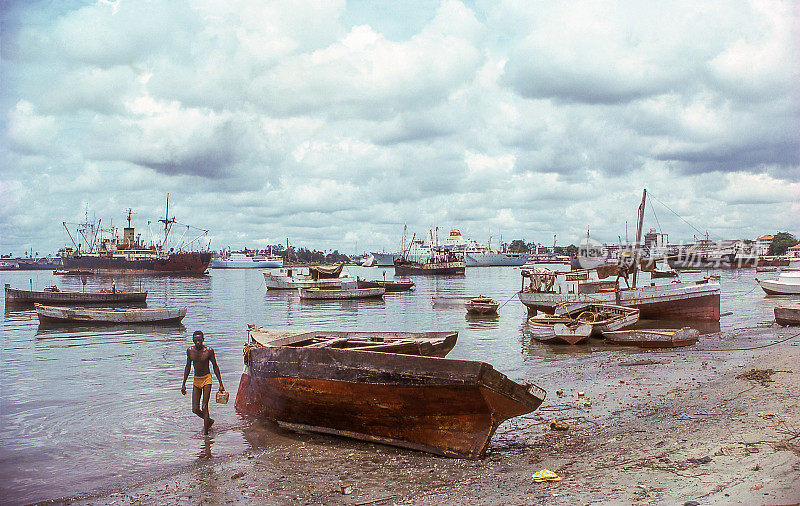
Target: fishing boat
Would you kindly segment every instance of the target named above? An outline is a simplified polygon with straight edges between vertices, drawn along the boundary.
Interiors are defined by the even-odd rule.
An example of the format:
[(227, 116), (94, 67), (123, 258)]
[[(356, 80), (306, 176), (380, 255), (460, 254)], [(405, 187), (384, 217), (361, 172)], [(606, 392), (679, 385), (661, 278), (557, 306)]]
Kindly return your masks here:
[(785, 326), (795, 326), (800, 325), (800, 304), (791, 304), (793, 305), (777, 306), (774, 308), (774, 312), (776, 323)]
[(362, 351), (373, 351), (411, 355), (445, 357), (453, 348), (457, 341), (458, 331), (438, 332), (389, 332), (306, 330), (288, 329), (270, 329), (250, 324), (247, 329), (252, 345), (261, 346), (274, 346), (329, 347), (343, 349), (358, 349)]
[[(116, 227), (103, 228), (100, 222), (89, 221), (88, 214), (84, 222), (78, 224), (75, 238), (64, 221), (63, 225), (75, 247), (71, 254), (61, 258), (65, 270), (90, 270), (102, 273), (145, 273), (179, 275), (201, 275), (205, 273), (209, 265), (212, 255), (210, 251), (193, 251), (189, 249), (208, 234), (208, 230), (198, 229), (188, 225), (178, 223), (175, 218), (169, 216), (169, 196), (167, 196), (165, 217), (157, 221), (164, 224), (164, 234), (160, 242), (147, 245), (141, 239), (141, 234), (137, 235), (131, 224), (132, 211), (128, 209), (128, 226), (123, 229), (123, 238), (116, 237)], [(171, 232), (175, 226), (179, 226), (184, 230), (174, 246), (167, 248)], [(190, 239), (185, 235), (193, 230), (198, 231), (198, 235)], [(86, 244), (79, 241), (82, 237)]]
[(64, 305), (99, 304), (136, 303), (146, 302), (147, 292), (124, 292), (117, 290), (103, 290), (99, 292), (88, 292), (62, 291), (53, 286), (41, 291), (13, 289), (9, 284), (5, 284), (5, 304), (10, 305), (31, 305), (36, 303)]
[(776, 272), (778, 269), (778, 267), (772, 266), (757, 266), (755, 270), (756, 270), (757, 273), (764, 272)]
[(571, 344), (577, 344), (593, 336), (599, 337), (604, 331), (617, 330), (632, 326), (638, 322), (640, 311), (634, 308), (605, 304), (583, 303), (572, 303), (559, 305), (552, 316), (545, 314), (534, 316), (528, 319), (529, 324), (535, 326), (553, 326), (553, 336), (539, 333), (533, 335), (539, 341), (562, 341)]
[(680, 329), (634, 329), (611, 331), (604, 331), (603, 334), (607, 342), (619, 345), (626, 345), (647, 348), (663, 348), (687, 346), (695, 344), (698, 340), (699, 336), (699, 331), (689, 327), (684, 327)]
[(263, 273), (267, 290), (295, 290), (299, 288), (357, 288), (357, 279), (347, 276), (342, 276), (344, 263), (337, 266), (292, 267), (279, 269), (278, 271), (267, 271)]
[(395, 275), (459, 275), (465, 273), (466, 264), (461, 255), (439, 248), (432, 248), (430, 256), (422, 263), (410, 260), (405, 256), (394, 261)]
[(756, 278), (756, 281), (761, 287), (767, 295), (800, 295), (800, 272), (796, 271), (789, 271), (787, 272), (781, 272), (777, 280), (760, 280)]
[(393, 292), (408, 291), (412, 289), (415, 285), (413, 281), (407, 280), (396, 281), (392, 280), (365, 280), (357, 277), (357, 284), (358, 288), (384, 288), (386, 292)]
[(467, 301), (465, 305), (468, 314), (482, 315), (497, 314), (497, 312), (499, 305), (494, 299), (487, 297), (481, 296), (473, 298)]
[(368, 288), (317, 288), (319, 287), (305, 288), (298, 288), (300, 298), (306, 300), (337, 300), (354, 299), (377, 298), (382, 298), (386, 290), (382, 287)]
[(493, 434), (502, 421), (534, 411), (544, 400), (546, 392), (537, 386), (519, 384), (482, 362), (393, 353), (385, 353), (309, 345), (261, 345), (251, 341), (246, 348), (244, 369), (234, 405), (239, 413), (273, 420), (287, 429), (337, 435), (428, 452), (444, 456), (476, 459), (484, 456)]
[(210, 268), (225, 269), (262, 268), (278, 268), (283, 267), (283, 258), (279, 256), (271, 255), (250, 254), (241, 252), (233, 252), (224, 257), (211, 259)]
[(174, 309), (170, 308), (89, 308), (83, 307), (49, 306), (36, 303), (35, 307), (40, 323), (111, 324), (179, 324), (186, 314), (187, 308)]
[[(690, 283), (672, 283), (637, 287), (636, 282), (638, 270), (633, 270), (633, 281), (630, 287), (621, 287), (619, 281), (599, 281), (583, 280), (578, 277), (570, 278), (568, 273), (552, 272), (545, 269), (537, 269), (533, 271), (522, 270), (523, 284), (526, 278), (531, 282), (518, 293), (518, 298), (527, 308), (530, 315), (535, 315), (539, 310), (551, 314), (559, 304), (577, 302), (609, 304), (640, 309), (640, 318), (657, 319), (709, 320), (720, 321), (720, 284), (706, 280)], [(646, 194), (644, 189), (639, 211), (639, 218), (633, 256), (638, 256), (638, 245), (641, 239), (641, 230)]]
[(666, 278), (677, 277), (678, 273), (673, 269), (654, 269), (650, 271), (650, 277), (653, 279)]

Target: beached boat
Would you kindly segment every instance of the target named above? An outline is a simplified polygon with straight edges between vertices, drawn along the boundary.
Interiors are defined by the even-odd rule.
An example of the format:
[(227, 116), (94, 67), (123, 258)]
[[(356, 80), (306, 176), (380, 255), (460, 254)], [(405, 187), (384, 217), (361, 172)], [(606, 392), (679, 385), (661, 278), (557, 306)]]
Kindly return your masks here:
[(425, 356), (444, 357), (452, 350), (456, 343), (458, 334), (456, 331), (440, 332), (391, 332), (302, 330), (268, 329), (250, 324), (248, 330), (251, 342), (260, 346), (274, 346), (327, 347), (343, 349), (352, 349), (357, 348), (363, 351), (372, 351)]
[(300, 298), (307, 300), (336, 300), (353, 299), (376, 298), (382, 298), (386, 290), (382, 287), (370, 288), (319, 288), (315, 287), (309, 288), (302, 288), (298, 288)]
[(282, 268), (277, 271), (267, 271), (263, 273), (267, 290), (294, 290), (298, 288), (357, 288), (357, 279), (342, 275), (344, 263), (337, 266), (322, 266)]
[[(551, 272), (543, 269), (537, 269), (533, 271), (522, 271), (523, 281), (528, 278), (531, 282), (518, 293), (519, 300), (527, 307), (529, 314), (534, 315), (539, 311), (552, 314), (560, 303), (582, 302), (619, 305), (639, 309), (641, 318), (656, 319), (711, 320), (718, 321), (720, 317), (720, 284), (704, 280), (692, 283), (674, 283), (636, 287), (637, 271), (633, 270), (633, 281), (630, 288), (622, 288), (618, 282), (592, 281), (577, 279), (570, 279), (568, 273)], [(639, 209), (636, 244), (640, 243), (646, 193), (645, 189)], [(638, 257), (638, 248), (634, 248), (633, 255)], [(611, 283), (610, 287), (604, 283)]]
[(800, 295), (800, 272), (796, 271), (789, 271), (787, 272), (781, 272), (777, 280), (760, 280), (756, 278), (756, 281), (761, 287), (767, 295)]
[(698, 341), (699, 335), (699, 331), (689, 327), (684, 327), (680, 329), (635, 329), (611, 331), (604, 331), (603, 334), (607, 342), (619, 345), (626, 345), (647, 348), (659, 348), (678, 347), (692, 345)]
[(111, 324), (179, 324), (186, 314), (188, 308), (95, 308), (60, 306), (49, 306), (36, 303), (35, 307), (40, 323)]
[(503, 421), (535, 410), (544, 400), (546, 393), (538, 386), (518, 384), (482, 362), (311, 346), (259, 346), (250, 342), (245, 352), (245, 368), (240, 381), (235, 406), (239, 413), (271, 419), (289, 429), (338, 435), (413, 449), (450, 457), (483, 458), (493, 433)]
[(633, 308), (613, 305), (586, 303), (559, 304), (552, 316), (544, 314), (534, 316), (528, 319), (530, 325), (542, 327), (553, 326), (553, 334), (535, 333), (534, 338), (542, 342), (561, 341), (571, 344), (577, 344), (592, 336), (599, 336), (605, 331), (621, 329), (635, 325), (639, 319), (640, 310)]
[(793, 305), (778, 306), (774, 308), (775, 321), (780, 325), (787, 326), (795, 326), (800, 325), (800, 304), (791, 304)]
[(373, 280), (373, 281), (357, 278), (358, 288), (384, 288), (388, 292), (410, 291), (415, 286), (414, 282), (409, 280), (402, 281), (386, 280)]
[(5, 304), (10, 305), (31, 305), (35, 303), (65, 305), (98, 304), (110, 305), (120, 303), (141, 303), (146, 301), (147, 292), (124, 292), (116, 290), (103, 290), (99, 292), (88, 292), (62, 291), (54, 286), (41, 291), (13, 289), (9, 284), (5, 284)]
[(496, 314), (499, 307), (499, 304), (492, 298), (481, 296), (470, 299), (465, 304), (467, 313), (481, 315)]

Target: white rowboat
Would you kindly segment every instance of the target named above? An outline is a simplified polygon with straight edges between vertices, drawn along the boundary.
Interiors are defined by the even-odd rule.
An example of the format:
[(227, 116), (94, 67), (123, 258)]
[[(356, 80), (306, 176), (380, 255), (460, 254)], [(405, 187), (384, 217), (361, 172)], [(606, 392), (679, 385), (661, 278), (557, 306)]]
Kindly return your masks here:
[(40, 323), (103, 324), (132, 324), (136, 323), (153, 324), (179, 324), (186, 314), (187, 308), (96, 308), (47, 306), (36, 303), (35, 307)]

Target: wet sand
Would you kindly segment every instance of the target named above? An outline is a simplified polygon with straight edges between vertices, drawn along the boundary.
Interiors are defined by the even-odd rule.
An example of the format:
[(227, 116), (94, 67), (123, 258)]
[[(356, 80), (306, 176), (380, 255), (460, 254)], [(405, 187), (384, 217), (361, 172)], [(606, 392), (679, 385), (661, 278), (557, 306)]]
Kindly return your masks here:
[[(800, 497), (800, 336), (782, 343), (757, 349), (727, 351), (693, 348), (617, 353), (593, 353), (588, 365), (558, 369), (544, 377), (527, 379), (546, 389), (549, 396), (537, 412), (505, 422), (494, 437), (485, 459), (478, 461), (455, 460), (379, 445), (319, 435), (289, 433), (273, 426), (257, 424), (244, 434), (256, 450), (234, 458), (216, 459), (150, 482), (98, 496), (69, 499), (63, 502), (82, 504), (225, 504), (398, 504), (592, 504), (682, 504), (691, 501), (701, 504), (797, 504)], [(772, 327), (748, 329), (740, 338), (721, 344), (719, 348), (753, 347), (795, 336), (800, 329)], [(532, 474), (545, 468), (554, 471), (562, 481), (536, 483)], [(567, 431), (550, 430), (550, 420), (557, 417), (570, 424)], [(343, 495), (341, 486), (349, 486), (352, 493)], [(764, 371), (742, 377), (754, 369)]]

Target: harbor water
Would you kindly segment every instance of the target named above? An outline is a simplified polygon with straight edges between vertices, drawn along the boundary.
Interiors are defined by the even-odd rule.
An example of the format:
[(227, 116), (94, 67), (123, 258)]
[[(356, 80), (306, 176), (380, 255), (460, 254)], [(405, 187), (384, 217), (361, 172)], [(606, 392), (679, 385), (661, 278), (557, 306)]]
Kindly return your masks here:
[[(547, 379), (560, 369), (584, 370), (607, 358), (652, 353), (634, 348), (613, 347), (597, 340), (580, 346), (548, 345), (532, 339), (525, 308), (514, 295), (521, 287), (520, 269), (511, 267), (468, 268), (465, 276), (412, 278), (417, 285), (412, 292), (387, 294), (383, 300), (339, 301), (304, 301), (293, 291), (266, 291), (261, 269), (215, 270), (201, 277), (137, 276), (56, 276), (48, 271), (1, 272), (0, 279), (15, 288), (40, 290), (56, 283), (62, 290), (98, 290), (116, 284), (117, 290), (148, 290), (148, 307), (189, 307), (182, 326), (40, 327), (34, 309), (5, 308), (0, 340), (3, 368), (2, 393), (0, 397), (0, 496), (3, 503), (24, 503), (114, 490), (228, 456), (261, 449), (271, 441), (270, 427), (256, 426), (267, 434), (251, 437), (257, 422), (237, 415), (232, 405), (243, 366), (242, 351), (248, 324), (304, 329), (430, 331), (457, 330), (460, 338), (449, 358), (485, 361), (514, 380), (552, 388)], [(721, 320), (719, 328), (706, 328), (696, 349), (707, 350), (764, 344), (748, 336), (747, 330), (771, 324), (774, 306), (788, 299), (765, 296), (755, 282), (754, 269), (721, 271)], [(231, 401), (224, 405), (211, 402), (211, 415), (217, 420), (209, 436), (202, 435), (202, 420), (191, 413), (191, 395), (181, 396), (180, 387), (192, 331), (203, 330), (208, 345), (214, 348)], [(468, 317), (459, 296), (490, 296), (501, 304), (498, 316)], [(393, 279), (393, 269), (348, 267), (349, 275), (370, 279)], [(514, 431), (501, 429), (492, 444), (514, 443)], [(681, 275), (683, 281), (700, 280), (708, 272)]]

